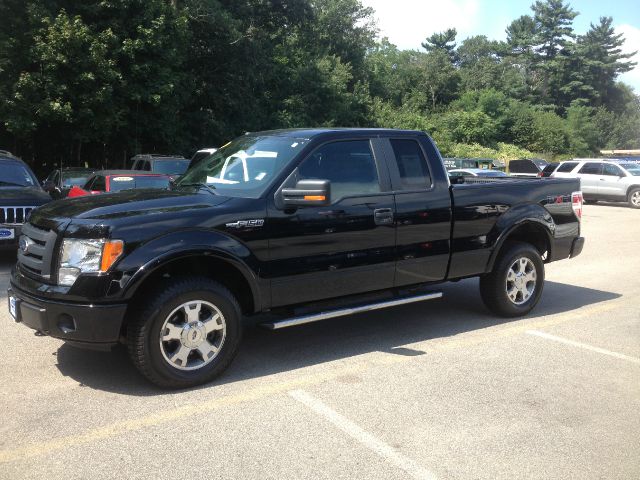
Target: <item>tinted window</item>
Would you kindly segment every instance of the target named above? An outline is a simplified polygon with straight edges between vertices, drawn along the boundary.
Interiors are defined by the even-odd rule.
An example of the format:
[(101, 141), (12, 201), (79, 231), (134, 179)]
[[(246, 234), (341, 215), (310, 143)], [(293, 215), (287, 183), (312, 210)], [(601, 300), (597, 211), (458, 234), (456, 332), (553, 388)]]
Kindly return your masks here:
[(368, 194), (380, 192), (380, 188), (376, 166), (368, 140), (361, 141), (350, 141), (330, 143), (321, 147), (301, 164), (298, 171), (300, 179), (324, 179), (331, 181), (331, 199), (336, 201), (345, 196)]
[(509, 171), (513, 173), (528, 173), (537, 174), (540, 170), (536, 164), (530, 160), (514, 160), (509, 163)]
[(564, 162), (558, 167), (557, 172), (566, 173), (573, 171), (577, 164), (576, 162)]
[(106, 182), (105, 177), (101, 176), (96, 176), (91, 186), (90, 185), (90, 190), (95, 191), (105, 191), (106, 189)]
[(544, 173), (552, 173), (558, 166), (558, 164), (549, 164), (545, 166), (543, 170)]
[(584, 164), (578, 173), (583, 174), (591, 174), (600, 175), (602, 172), (602, 164), (600, 163), (589, 162)]
[(426, 188), (431, 186), (431, 179), (424, 154), (418, 142), (414, 140), (403, 140), (394, 139), (390, 140), (395, 156), (400, 176), (402, 189), (407, 189)]
[(183, 159), (185, 160), (155, 160), (153, 170), (156, 173), (160, 173), (174, 175), (180, 175), (184, 173), (187, 169), (191, 160)]
[(36, 180), (30, 172), (25, 166), (18, 163), (10, 162), (0, 164), (0, 187), (13, 186), (33, 186), (37, 184)]
[(603, 167), (603, 174), (609, 176), (624, 176), (621, 169), (618, 166), (610, 164), (604, 164)]
[(149, 161), (147, 160), (145, 160), (142, 165), (142, 167), (141, 169), (145, 171), (151, 171), (151, 165)]

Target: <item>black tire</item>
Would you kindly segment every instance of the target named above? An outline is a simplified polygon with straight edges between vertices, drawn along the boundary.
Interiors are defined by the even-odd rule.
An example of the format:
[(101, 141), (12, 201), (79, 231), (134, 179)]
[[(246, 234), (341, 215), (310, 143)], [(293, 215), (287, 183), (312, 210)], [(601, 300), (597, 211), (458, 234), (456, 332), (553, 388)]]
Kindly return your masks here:
[[(127, 331), (127, 340), (129, 355), (138, 370), (153, 383), (164, 388), (178, 389), (191, 387), (209, 382), (221, 374), (228, 366), (236, 355), (242, 335), (241, 310), (235, 297), (228, 289), (216, 282), (205, 277), (175, 277), (156, 285), (157, 290), (147, 303), (134, 311), (129, 320)], [(184, 305), (198, 300), (216, 308), (217, 313), (221, 313), (221, 319), (215, 320), (216, 324), (221, 323), (224, 327), (214, 332), (206, 333), (202, 323), (198, 322), (200, 333), (193, 332), (198, 328), (190, 329), (194, 336), (203, 335), (210, 346), (211, 335), (219, 335), (220, 346), (216, 352), (210, 352), (211, 359), (207, 360), (194, 348), (187, 357), (203, 364), (190, 370), (181, 369), (178, 363), (171, 364), (167, 350), (176, 343), (175, 350), (182, 349), (182, 340), (172, 340), (161, 343), (161, 334), (165, 335), (169, 330), (163, 328), (175, 310), (175, 319), (183, 313), (184, 325), (188, 322), (186, 315), (187, 310), (196, 311), (190, 308), (180, 309)], [(203, 313), (201, 305), (198, 309), (198, 316)], [(189, 367), (190, 359), (183, 367)], [(177, 327), (184, 335), (185, 330)]]
[(628, 199), (628, 203), (631, 208), (636, 208), (636, 209), (640, 208), (640, 188), (635, 188), (630, 191), (629, 190)]
[[(544, 285), (544, 264), (538, 251), (531, 244), (520, 242), (511, 242), (503, 247), (495, 264), (492, 272), (480, 278), (480, 291), (483, 302), (490, 311), (500, 316), (510, 318), (526, 315), (533, 309), (540, 299)], [(511, 292), (515, 286), (514, 282), (507, 283), (507, 277), (512, 267), (521, 259), (527, 259), (535, 269), (534, 273), (536, 278), (523, 283), (526, 290), (529, 285), (534, 286), (529, 298), (525, 300), (521, 292), (516, 300), (522, 301), (517, 303), (509, 297), (508, 290), (509, 285), (513, 286)]]

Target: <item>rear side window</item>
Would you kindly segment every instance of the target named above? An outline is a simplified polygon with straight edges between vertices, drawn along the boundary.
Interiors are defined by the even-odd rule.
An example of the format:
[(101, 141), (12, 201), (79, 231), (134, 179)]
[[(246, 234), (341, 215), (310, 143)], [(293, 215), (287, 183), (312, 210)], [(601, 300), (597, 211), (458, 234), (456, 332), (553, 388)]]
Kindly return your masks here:
[(603, 173), (604, 175), (613, 176), (624, 176), (621, 169), (617, 166), (612, 164), (604, 164), (603, 167)]
[(593, 174), (598, 175), (602, 174), (602, 163), (589, 162), (584, 164), (578, 173), (583, 174)]
[(329, 180), (331, 184), (331, 195), (332, 201), (336, 201), (346, 196), (373, 194), (381, 191), (375, 162), (368, 139), (357, 141), (346, 141), (329, 143), (321, 147), (303, 161), (298, 170), (300, 179), (314, 179)]
[(418, 142), (414, 140), (402, 139), (391, 139), (390, 142), (394, 152), (399, 172), (401, 184), (402, 188), (407, 190), (430, 187), (432, 182), (425, 157), (421, 148)]
[(557, 172), (562, 173), (568, 173), (572, 171), (576, 167), (577, 163), (575, 162), (567, 162), (563, 163), (558, 167)]
[(545, 166), (543, 170), (544, 173), (553, 173), (553, 172), (558, 166), (558, 164), (549, 164)]

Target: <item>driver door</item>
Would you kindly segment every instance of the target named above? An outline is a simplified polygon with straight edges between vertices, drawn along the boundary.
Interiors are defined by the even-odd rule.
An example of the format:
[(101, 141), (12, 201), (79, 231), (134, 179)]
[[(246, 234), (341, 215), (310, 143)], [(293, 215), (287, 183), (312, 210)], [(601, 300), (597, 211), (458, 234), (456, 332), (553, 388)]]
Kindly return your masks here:
[(394, 262), (395, 240), (394, 200), (382, 156), (369, 138), (324, 143), (303, 160), (297, 170), (299, 180), (309, 179), (330, 180), (331, 202), (328, 206), (308, 206), (278, 210), (272, 197), (268, 210), (269, 245), (270, 259), (268, 268), (272, 289), (272, 306), (289, 305), (393, 287), (395, 266)]

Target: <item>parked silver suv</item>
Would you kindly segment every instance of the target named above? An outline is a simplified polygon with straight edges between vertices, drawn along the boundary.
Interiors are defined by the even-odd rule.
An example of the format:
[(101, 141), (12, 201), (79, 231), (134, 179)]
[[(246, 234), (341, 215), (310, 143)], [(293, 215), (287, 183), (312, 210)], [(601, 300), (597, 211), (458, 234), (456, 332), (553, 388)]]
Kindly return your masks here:
[(620, 202), (627, 202), (632, 208), (640, 208), (640, 164), (629, 161), (624, 161), (593, 159), (576, 159), (571, 161), (563, 162), (551, 176), (557, 178), (579, 178), (581, 182), (581, 188), (585, 201), (593, 201), (604, 200)]

